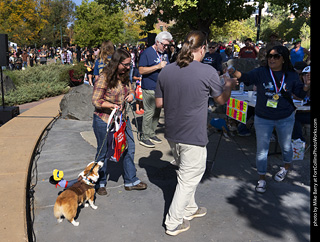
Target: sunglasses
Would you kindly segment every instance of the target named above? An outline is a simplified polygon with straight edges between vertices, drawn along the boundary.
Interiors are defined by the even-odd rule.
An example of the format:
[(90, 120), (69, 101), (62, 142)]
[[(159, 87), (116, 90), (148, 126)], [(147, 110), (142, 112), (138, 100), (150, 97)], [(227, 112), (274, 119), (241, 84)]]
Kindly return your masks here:
[(282, 55), (278, 54), (269, 54), (268, 53), (267, 58), (270, 59), (274, 58), (275, 60), (279, 60)]
[(131, 65), (131, 63), (119, 63), (125, 67), (130, 67)]
[(166, 48), (170, 46), (170, 44), (164, 44), (161, 42), (160, 41), (161, 46), (162, 44), (164, 48)]

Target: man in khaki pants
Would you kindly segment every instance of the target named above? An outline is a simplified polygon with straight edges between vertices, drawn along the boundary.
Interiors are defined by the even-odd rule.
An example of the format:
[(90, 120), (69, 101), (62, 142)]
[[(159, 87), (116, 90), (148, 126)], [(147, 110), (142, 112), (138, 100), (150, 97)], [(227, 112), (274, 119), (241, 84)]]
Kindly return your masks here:
[(142, 126), (142, 138), (139, 143), (144, 146), (150, 148), (154, 148), (156, 143), (160, 143), (162, 142), (156, 135), (155, 131), (157, 127), (160, 115), (161, 109), (155, 106), (155, 91), (158, 75), (161, 71), (168, 63), (168, 57), (164, 54), (169, 45), (172, 38), (171, 33), (164, 31), (158, 34), (155, 39), (155, 44), (149, 47), (143, 51), (140, 57), (139, 64), (139, 71), (142, 76), (142, 80), (141, 83), (143, 100), (144, 112)]
[(174, 156), (176, 164), (180, 167), (177, 172), (177, 178), (178, 182), (172, 202), (165, 220), (166, 230), (166, 234), (174, 236), (189, 229), (190, 227), (190, 222), (193, 218), (205, 216), (207, 212), (206, 208), (198, 206), (195, 201), (195, 191), (205, 171), (207, 154), (206, 145), (208, 143), (207, 132), (207, 114), (208, 100), (209, 94), (218, 104), (225, 104), (229, 98), (232, 89), (237, 83), (236, 79), (230, 79), (225, 77), (225, 83), (221, 83), (220, 79), (216, 70), (211, 66), (201, 63), (206, 51), (207, 37), (202, 31), (192, 31), (187, 36), (176, 62), (168, 65), (162, 69), (158, 77), (157, 85), (155, 93), (157, 108), (164, 107), (165, 117), (165, 137), (168, 141)]

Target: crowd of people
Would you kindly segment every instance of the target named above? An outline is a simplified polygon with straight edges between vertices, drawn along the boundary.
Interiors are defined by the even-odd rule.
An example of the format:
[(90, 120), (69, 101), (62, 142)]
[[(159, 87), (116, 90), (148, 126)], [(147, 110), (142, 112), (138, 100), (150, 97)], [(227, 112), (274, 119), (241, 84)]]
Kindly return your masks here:
[[(100, 69), (98, 78), (94, 82), (93, 103), (96, 109), (94, 116), (94, 128), (98, 143), (102, 145), (102, 140), (105, 134), (106, 121), (111, 111), (116, 108), (122, 109), (124, 100), (131, 103), (136, 95), (132, 83), (135, 79), (142, 88), (143, 109), (142, 136), (139, 144), (149, 148), (154, 148), (163, 141), (155, 135), (161, 109), (165, 111), (165, 137), (168, 141), (175, 160), (174, 164), (178, 166), (178, 183), (165, 222), (167, 234), (174, 236), (189, 229), (192, 218), (205, 216), (207, 212), (206, 207), (198, 207), (195, 198), (195, 191), (204, 173), (206, 164), (207, 125), (208, 97), (212, 97), (215, 103), (223, 105), (230, 98), (231, 92), (240, 82), (254, 86), (257, 93), (257, 104), (253, 115), (257, 138), (257, 150), (256, 161), (259, 178), (256, 188), (257, 192), (264, 193), (266, 189), (267, 158), (270, 139), (274, 128), (277, 132), (279, 143), (282, 149), (284, 165), (274, 177), (277, 182), (284, 180), (289, 170), (292, 160), (291, 139), (295, 124), (296, 116), (295, 107), (292, 101), (292, 97), (310, 100), (310, 52), (301, 47), (301, 40), (295, 40), (294, 47), (290, 50), (272, 36), (272, 40), (265, 45), (263, 43), (253, 44), (250, 38), (246, 39), (243, 46), (235, 41), (231, 42), (226, 46), (213, 41), (207, 42), (207, 37), (202, 31), (193, 31), (188, 34), (183, 44), (175, 45), (171, 34), (165, 31), (158, 34), (153, 45), (137, 49), (133, 47), (122, 46), (113, 52), (110, 43), (110, 51), (105, 62), (106, 68)], [(124, 157), (124, 177), (126, 190), (145, 190), (148, 186), (136, 177), (134, 166), (134, 141), (129, 127), (126, 133), (128, 140), (128, 149)], [(222, 67), (222, 63), (234, 58), (251, 58), (260, 60), (261, 66), (247, 73), (242, 73), (233, 67), (227, 70)], [(105, 167), (101, 175), (100, 182), (97, 189), (98, 195), (106, 195)], [(105, 146), (100, 159), (106, 161), (110, 158), (105, 154), (109, 147)], [(232, 78), (224, 77), (224, 84), (219, 78), (227, 71)]]
[[(301, 47), (301, 40), (296, 39), (290, 50), (279, 41), (276, 34), (272, 34), (267, 44), (260, 42), (254, 44), (250, 38), (245, 39), (244, 44), (237, 41), (231, 41), (227, 44), (207, 40), (208, 36), (200, 31), (191, 31), (182, 43), (175, 44), (172, 35), (165, 31), (157, 35), (153, 44), (149, 46), (143, 45), (136, 46), (120, 45), (117, 49), (111, 41), (104, 41), (98, 49), (63, 49), (37, 50), (27, 49), (21, 52), (11, 54), (16, 58), (21, 56), (21, 61), (12, 63), (15, 69), (17, 64), (22, 67), (32, 66), (36, 60), (45, 65), (47, 58), (60, 59), (62, 64), (72, 64), (74, 60), (83, 61), (87, 69), (86, 73), (88, 84), (94, 86), (92, 100), (95, 110), (93, 116), (93, 128), (98, 143), (96, 160), (105, 162), (95, 189), (100, 196), (107, 195), (107, 166), (110, 155), (108, 143), (104, 142), (107, 134), (108, 119), (114, 109), (123, 110), (124, 104), (129, 103), (138, 98), (134, 86), (140, 86), (142, 90), (142, 101), (137, 102), (137, 114), (143, 115), (142, 128), (142, 136), (139, 144), (149, 148), (154, 148), (163, 141), (155, 134), (162, 107), (165, 111), (165, 136), (171, 148), (177, 170), (178, 183), (165, 222), (167, 234), (173, 236), (190, 229), (190, 220), (207, 215), (207, 208), (198, 206), (195, 200), (195, 191), (204, 173), (206, 165), (208, 139), (207, 132), (208, 97), (212, 97), (215, 103), (223, 105), (229, 100), (232, 91), (241, 82), (253, 86), (257, 93), (257, 102), (253, 113), (257, 142), (256, 164), (259, 177), (255, 192), (264, 193), (266, 190), (266, 179), (268, 148), (274, 128), (281, 146), (284, 165), (275, 175), (274, 179), (279, 182), (284, 180), (292, 163), (292, 148), (291, 143), (292, 135), (301, 138), (301, 124), (310, 122), (310, 113), (298, 114), (291, 98), (300, 98), (310, 105), (310, 87), (311, 81), (310, 52)], [(126, 123), (125, 134), (127, 141), (127, 148), (123, 154), (124, 185), (126, 190), (146, 190), (148, 185), (137, 177), (134, 162), (135, 145), (130, 122), (125, 115), (120, 118)], [(226, 69), (222, 64), (233, 58), (251, 58), (260, 60), (260, 66), (247, 73), (243, 73), (233, 67)], [(224, 82), (221, 82), (221, 75), (224, 75)]]

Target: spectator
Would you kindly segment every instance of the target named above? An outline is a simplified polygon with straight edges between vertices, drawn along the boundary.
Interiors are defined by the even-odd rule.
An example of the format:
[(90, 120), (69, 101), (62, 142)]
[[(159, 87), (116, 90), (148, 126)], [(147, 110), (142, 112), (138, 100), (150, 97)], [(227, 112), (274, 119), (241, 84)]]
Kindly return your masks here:
[(68, 48), (67, 51), (67, 56), (68, 64), (73, 64), (73, 52), (71, 50), (73, 49)]
[(133, 49), (133, 47), (131, 47), (130, 46), (129, 51), (131, 55), (131, 63), (129, 77), (130, 75), (130, 81), (132, 84), (133, 79), (131, 78), (133, 78), (133, 74), (135, 66), (136, 54)]
[(104, 41), (101, 45), (100, 50), (98, 54), (98, 56), (95, 62), (94, 68), (94, 72), (93, 73), (95, 77), (95, 80), (98, 80), (99, 76), (103, 69), (109, 62), (111, 59), (111, 57), (114, 52), (114, 48), (113, 44), (109, 39), (108, 41)]
[(257, 100), (255, 108), (255, 112), (254, 123), (256, 132), (257, 146), (256, 162), (259, 179), (256, 188), (256, 192), (263, 193), (266, 191), (266, 183), (267, 161), (270, 140), (272, 132), (275, 127), (282, 152), (282, 158), (284, 162), (284, 167), (281, 167), (280, 171), (275, 174), (274, 179), (279, 182), (285, 179), (291, 165), (293, 153), (291, 143), (291, 136), (294, 124), (295, 107), (291, 97), (294, 94), (301, 98), (305, 97), (307, 91), (309, 90), (310, 86), (304, 86), (299, 79), (299, 76), (294, 71), (289, 58), (290, 53), (286, 47), (282, 46), (274, 46), (267, 54), (267, 66), (257, 68), (247, 73), (242, 73), (230, 68), (229, 73), (238, 78), (239, 82), (243, 82), (249, 85), (253, 84), (257, 86)]
[(15, 60), (15, 67), (17, 70), (21, 70), (22, 68), (22, 58), (21, 54), (17, 54), (17, 58)]
[(10, 53), (9, 56), (9, 66), (10, 70), (14, 70), (15, 68), (15, 61), (14, 54)]
[(39, 55), (40, 59), (40, 64), (43, 65), (47, 64), (47, 53), (45, 49), (41, 49), (41, 51)]
[(278, 39), (278, 35), (276, 33), (272, 33), (269, 37), (270, 38), (270, 42), (267, 43), (266, 48), (266, 52), (267, 52), (275, 46), (282, 45), (277, 39)]
[(93, 79), (94, 62), (91, 54), (90, 53), (87, 57), (87, 58), (84, 65), (86, 68), (86, 72), (88, 79), (89, 85), (92, 86), (93, 86)]
[(62, 53), (62, 58), (61, 61), (62, 59), (62, 64), (70, 64), (70, 56), (68, 54), (67, 50), (64, 50), (63, 55)]
[(26, 49), (25, 49), (22, 54), (22, 67), (26, 68), (28, 65), (28, 58), (29, 56)]
[(202, 61), (202, 63), (211, 65), (213, 67), (216, 69), (219, 75), (222, 74), (222, 58), (220, 54), (217, 50), (218, 50), (218, 44), (215, 42), (211, 42), (208, 44), (209, 52), (206, 53)]
[(239, 51), (240, 53), (240, 48), (235, 39), (233, 42), (233, 49), (234, 57), (238, 57)]
[(222, 63), (226, 62), (231, 59), (233, 59), (233, 57), (232, 46), (228, 45), (225, 50), (226, 51), (221, 52), (220, 54), (222, 58)]
[(171, 63), (175, 62), (177, 58), (178, 52), (174, 44), (172, 44), (169, 46), (168, 53), (168, 58), (170, 63)]
[(253, 43), (251, 38), (247, 38), (245, 41), (245, 46), (240, 50), (239, 55), (240, 58), (253, 58), (253, 59), (257, 58), (257, 57), (259, 50)]
[(31, 67), (33, 67), (34, 63), (35, 55), (34, 56), (34, 52), (33, 48), (30, 52), (29, 57), (29, 62)]
[[(93, 117), (93, 128), (98, 144), (97, 149), (96, 160), (105, 162), (99, 173), (100, 176), (97, 182), (97, 193), (100, 195), (107, 195), (106, 187), (107, 169), (107, 164), (110, 157), (107, 156), (109, 148), (104, 140), (106, 135), (107, 125), (109, 115), (114, 108), (122, 110), (124, 102), (132, 102), (134, 98), (134, 91), (129, 80), (129, 74), (131, 58), (130, 53), (127, 51), (119, 48), (112, 56), (110, 63), (102, 72), (94, 87), (92, 102), (95, 107), (95, 111)], [(122, 117), (126, 122), (126, 127), (125, 132), (127, 140), (128, 146), (121, 159), (123, 159), (124, 179), (124, 184), (125, 190), (143, 190), (147, 188), (147, 184), (140, 181), (138, 177), (136, 177), (136, 169), (134, 163), (135, 144), (130, 122), (130, 120), (126, 117)]]
[[(310, 112), (296, 112), (295, 117), (295, 121), (292, 136), (293, 139), (300, 139), (305, 142), (306, 142), (306, 140), (303, 136), (302, 131), (302, 125), (305, 124), (310, 124)], [(303, 70), (301, 74), (304, 86), (306, 87), (310, 87), (311, 79), (311, 68), (312, 67), (308, 66), (303, 69)], [(311, 100), (310, 89), (309, 89), (304, 99), (303, 100), (304, 105), (309, 105), (311, 104)]]
[[(139, 72), (138, 66), (137, 65), (134, 69), (133, 77), (133, 81), (136, 81), (136, 87), (137, 89), (139, 85), (141, 88), (141, 83), (142, 77)], [(136, 97), (136, 114), (141, 115), (145, 114), (144, 113), (143, 104), (142, 100), (138, 97)]]
[(295, 63), (300, 61), (304, 61), (305, 55), (307, 56), (305, 61), (308, 62), (308, 61), (310, 57), (310, 52), (306, 49), (301, 46), (301, 39), (296, 39), (294, 42), (294, 47), (291, 49), (290, 54), (291, 61), (292, 65), (295, 65)]
[(76, 48), (76, 58), (78, 63), (81, 62), (81, 49), (78, 45)]
[(155, 91), (158, 75), (162, 68), (168, 64), (168, 58), (164, 60), (164, 52), (169, 45), (172, 39), (172, 35), (168, 32), (165, 31), (158, 34), (155, 39), (155, 44), (151, 46), (144, 50), (140, 56), (139, 65), (139, 71), (142, 76), (142, 85), (143, 99), (144, 113), (142, 125), (142, 138), (140, 144), (146, 147), (152, 148), (156, 147), (154, 143), (161, 143), (162, 141), (156, 136), (155, 131), (156, 127), (157, 127), (161, 109), (155, 106), (155, 102), (154, 89)]
[(190, 225), (189, 220), (206, 215), (207, 209), (203, 207), (199, 207), (195, 201), (195, 191), (205, 171), (207, 151), (206, 146), (208, 142), (207, 131), (207, 108), (208, 96), (211, 95), (217, 103), (223, 105), (229, 99), (232, 89), (236, 83), (235, 79), (225, 78), (225, 87), (221, 84), (219, 76), (216, 70), (210, 66), (201, 63), (206, 51), (207, 37), (202, 31), (192, 31), (187, 36), (177, 59), (177, 62), (171, 64), (163, 68), (158, 77), (158, 81), (156, 91), (156, 106), (159, 108), (164, 107), (165, 115), (165, 136), (168, 141), (172, 151), (176, 164), (179, 168), (177, 172), (178, 182), (172, 202), (165, 220), (166, 230), (166, 234), (174, 236), (189, 229)]

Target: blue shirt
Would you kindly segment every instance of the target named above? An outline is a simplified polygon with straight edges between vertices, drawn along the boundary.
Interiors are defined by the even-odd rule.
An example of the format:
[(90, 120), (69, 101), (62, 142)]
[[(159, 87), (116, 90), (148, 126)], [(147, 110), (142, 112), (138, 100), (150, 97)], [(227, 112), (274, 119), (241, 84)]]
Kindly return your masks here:
[[(279, 97), (278, 101), (277, 108), (267, 107), (267, 103), (268, 99), (272, 99), (273, 95), (276, 93), (272, 78), (268, 67), (259, 67), (247, 73), (242, 73), (241, 79), (240, 77), (238, 82), (243, 82), (247, 85), (257, 85), (257, 99), (255, 109), (255, 113), (258, 117), (273, 120), (277, 120), (289, 117), (295, 109), (294, 109), (293, 105), (289, 102), (287, 98), (283, 97), (281, 93), (278, 93)], [(292, 71), (288, 71), (285, 75), (283, 90), (289, 94), (287, 95), (291, 98), (292, 94), (294, 94), (300, 98), (305, 98), (306, 93), (303, 89), (303, 83), (300, 81), (299, 76), (296, 72)], [(278, 80), (282, 80), (283, 71), (277, 71), (272, 73)]]
[[(94, 70), (93, 74), (96, 75), (100, 75), (100, 74), (105, 66), (108, 64), (106, 63), (104, 63), (102, 59), (97, 59), (95, 63)], [(109, 56), (107, 58), (109, 62), (111, 60), (111, 56)]]
[[(150, 67), (156, 65), (160, 63), (163, 57), (163, 54), (156, 52), (156, 51), (152, 46), (147, 48), (147, 49), (143, 51), (140, 57), (139, 63), (139, 67)], [(141, 84), (142, 89), (149, 90), (154, 90), (156, 89), (156, 85), (159, 73), (160, 73), (161, 69), (160, 69), (148, 74), (142, 75), (142, 86)], [(167, 57), (166, 60), (168, 64), (169, 62), (168, 58)]]
[(291, 62), (293, 66), (296, 62), (300, 62), (303, 61), (304, 57), (304, 48), (302, 47), (301, 46), (297, 52), (296, 52), (294, 48), (293, 49), (292, 48), (290, 52)]

